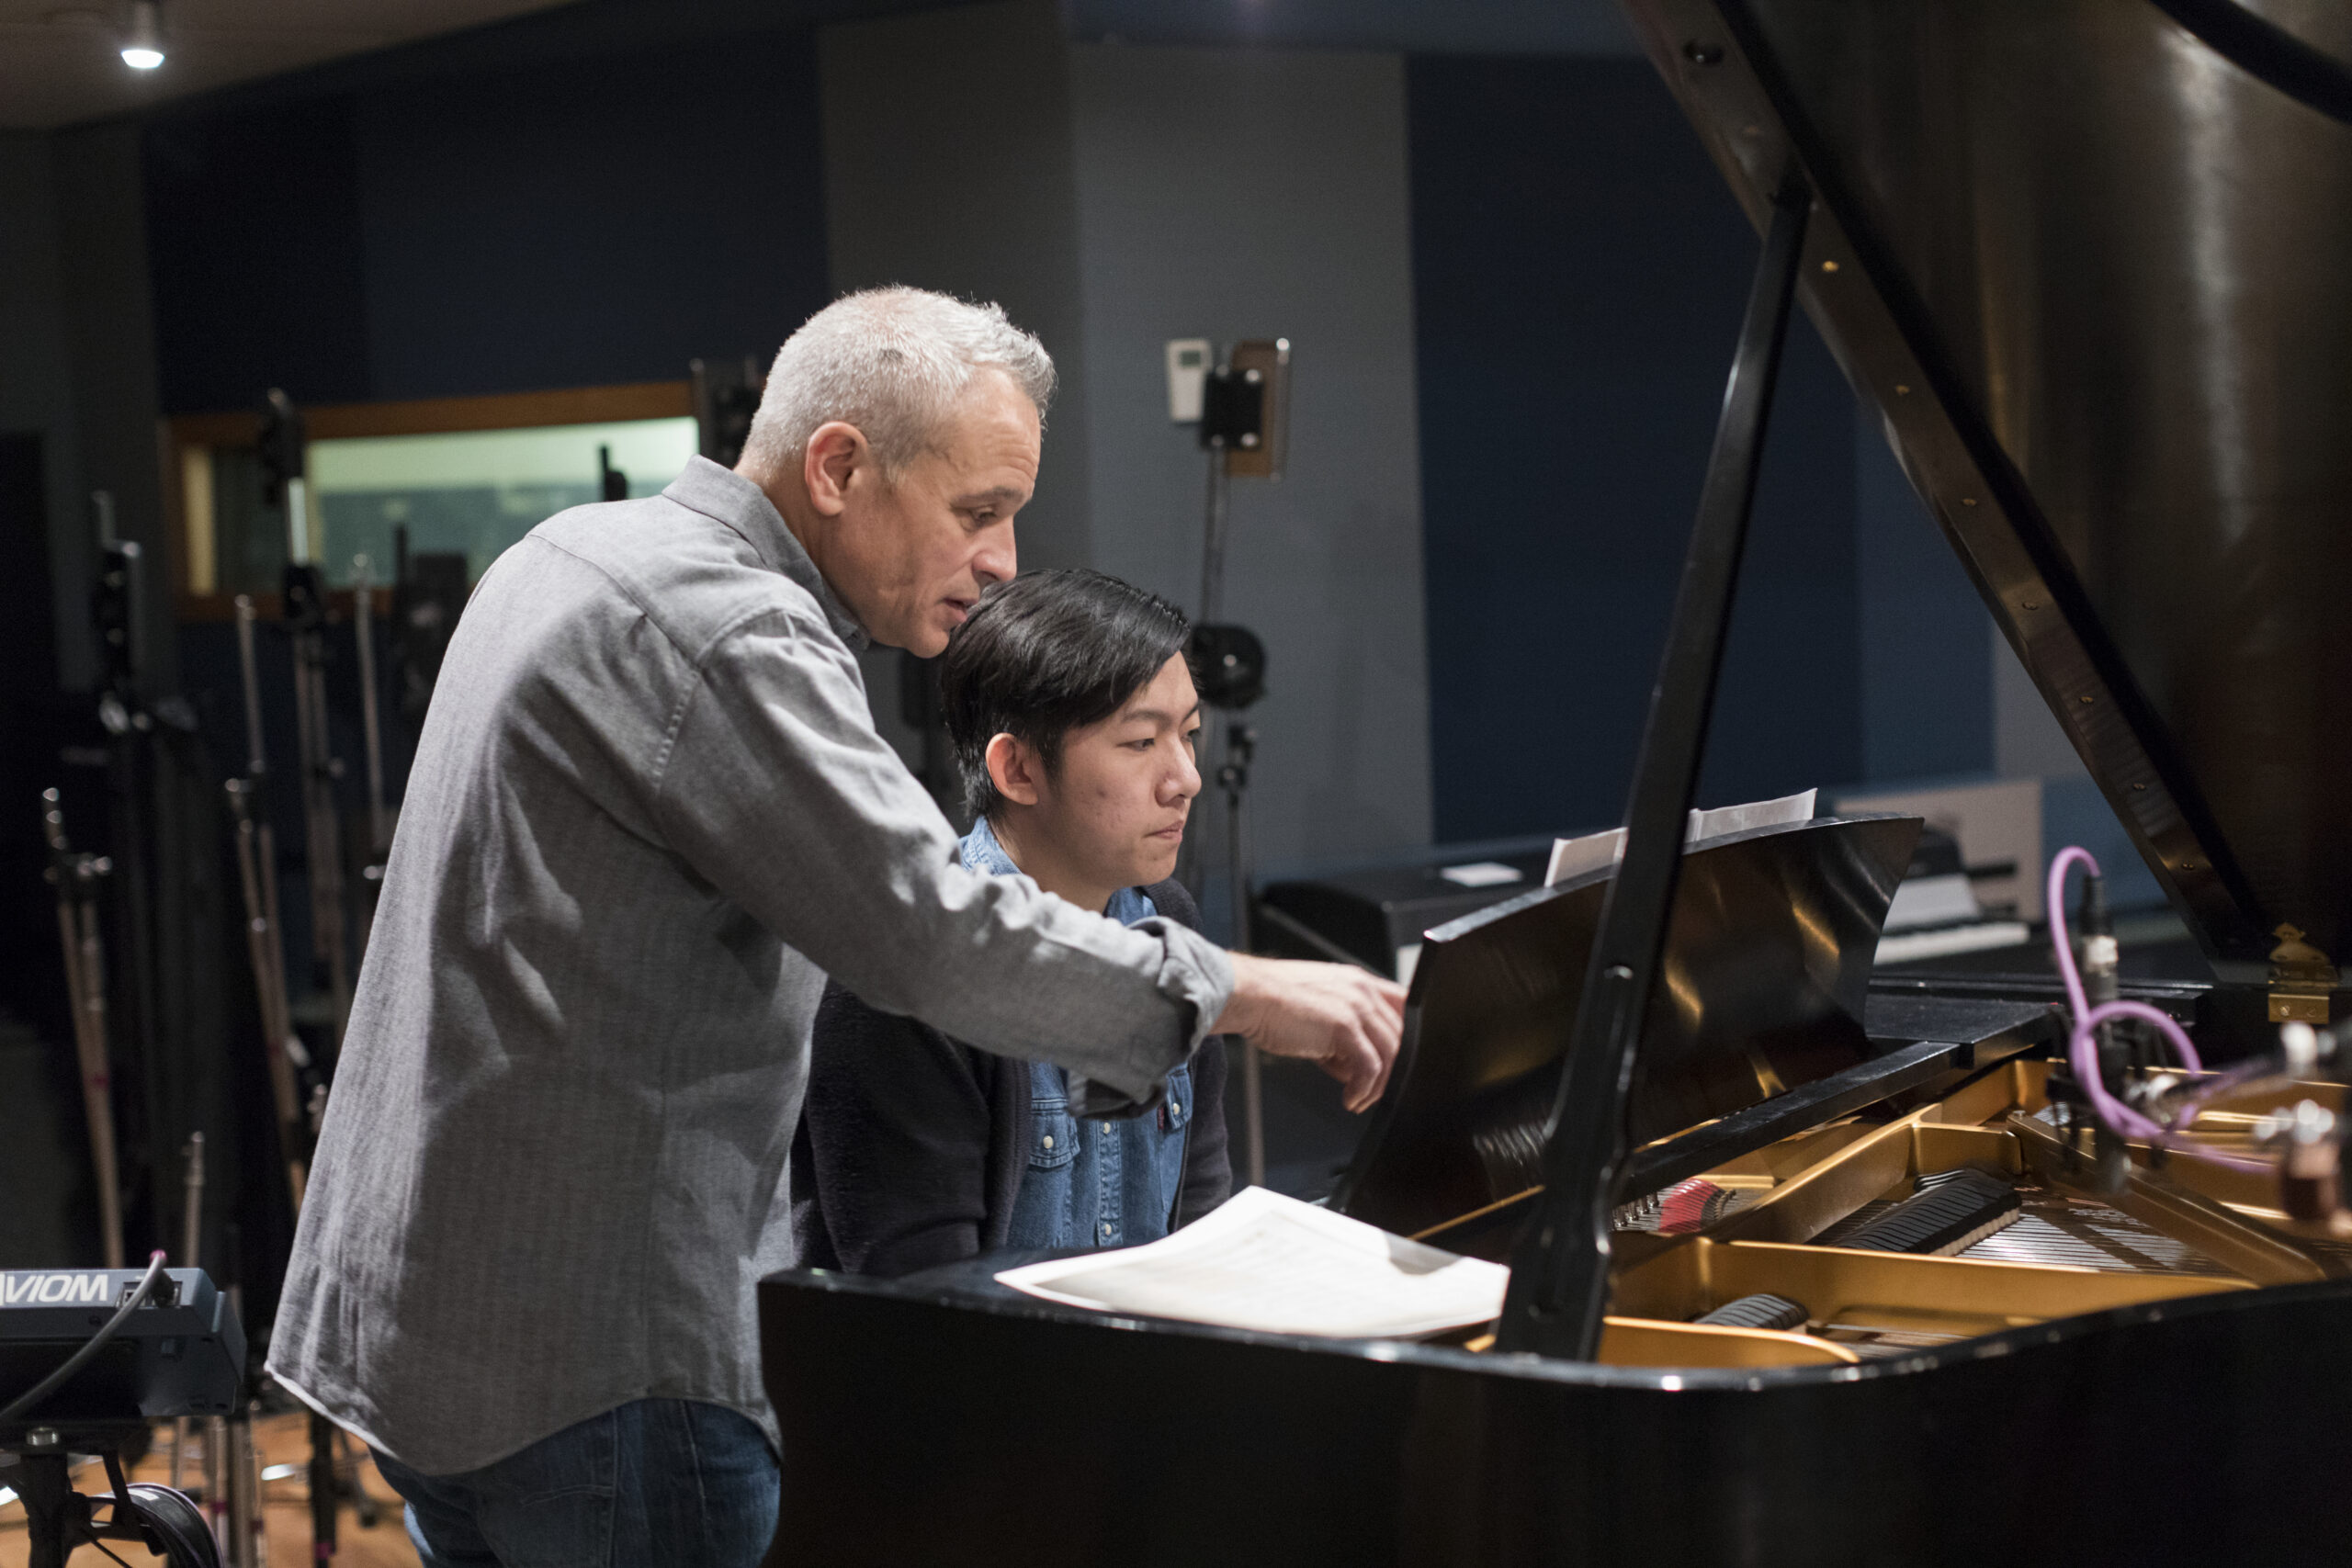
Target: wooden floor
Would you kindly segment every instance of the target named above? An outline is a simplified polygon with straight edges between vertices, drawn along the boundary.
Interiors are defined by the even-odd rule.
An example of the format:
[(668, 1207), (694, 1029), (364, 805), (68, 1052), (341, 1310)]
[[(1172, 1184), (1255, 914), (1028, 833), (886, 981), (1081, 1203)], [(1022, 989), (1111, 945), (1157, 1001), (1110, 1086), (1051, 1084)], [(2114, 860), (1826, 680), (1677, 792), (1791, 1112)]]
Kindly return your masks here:
[[(283, 1464), (296, 1467), (293, 1474), (264, 1483), (264, 1514), (268, 1563), (282, 1568), (313, 1561), (305, 1469), (309, 1450), (307, 1420), (299, 1413), (264, 1418), (255, 1427), (265, 1469)], [(336, 1562), (340, 1568), (417, 1568), (418, 1559), (402, 1526), (400, 1502), (362, 1451), (360, 1480), (366, 1492), (382, 1503), (379, 1524), (362, 1529), (350, 1503), (341, 1511)], [(23, 1568), (28, 1553), (22, 1504), (12, 1501), (0, 1508), (0, 1568)], [(147, 1457), (130, 1472), (132, 1481), (169, 1481), (171, 1427), (164, 1423)], [(75, 1472), (74, 1488), (88, 1495), (107, 1488), (104, 1470), (94, 1461)], [(121, 1559), (135, 1565), (163, 1562), (133, 1543), (107, 1543)], [(108, 1559), (96, 1547), (85, 1547), (69, 1560), (76, 1567), (105, 1568)], [(200, 1483), (201, 1463), (192, 1447), (184, 1472), (184, 1488), (193, 1490)], [(0, 1468), (0, 1486), (8, 1485), (12, 1472)]]

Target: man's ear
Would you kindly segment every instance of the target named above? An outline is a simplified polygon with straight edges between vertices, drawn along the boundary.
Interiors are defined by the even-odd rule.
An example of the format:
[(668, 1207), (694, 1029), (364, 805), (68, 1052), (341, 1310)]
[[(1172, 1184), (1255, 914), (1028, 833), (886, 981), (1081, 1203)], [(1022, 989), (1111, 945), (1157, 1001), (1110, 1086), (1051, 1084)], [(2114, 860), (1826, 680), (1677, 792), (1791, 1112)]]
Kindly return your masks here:
[(1042, 761), (1032, 748), (1009, 733), (1000, 732), (991, 738), (984, 756), (989, 776), (998, 793), (1010, 802), (1025, 807), (1035, 806), (1041, 798)]
[(848, 493), (854, 476), (873, 465), (872, 452), (862, 432), (848, 423), (836, 421), (820, 425), (809, 437), (804, 454), (804, 485), (812, 506), (823, 516), (837, 516), (846, 509)]

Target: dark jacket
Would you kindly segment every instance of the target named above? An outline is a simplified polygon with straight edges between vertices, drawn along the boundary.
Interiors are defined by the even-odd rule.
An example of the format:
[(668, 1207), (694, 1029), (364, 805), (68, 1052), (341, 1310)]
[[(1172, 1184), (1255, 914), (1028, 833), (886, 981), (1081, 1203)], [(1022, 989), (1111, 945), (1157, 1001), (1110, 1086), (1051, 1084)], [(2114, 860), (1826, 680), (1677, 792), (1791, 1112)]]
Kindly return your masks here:
[[(794, 1216), (802, 1265), (893, 1277), (978, 1255), (1005, 1244), (1033, 1130), (1027, 1064), (978, 1052), (913, 1019), (881, 1012), (829, 980), (816, 1016), (806, 1103), (791, 1152)], [(1222, 1038), (1211, 1036), (1192, 1058), (1194, 1104), (1176, 1223), (1205, 1213), (1230, 1195), (1231, 1177), (1223, 1102), (1227, 1061)], [(1161, 915), (1197, 930), (1197, 907), (1180, 884), (1170, 880), (1143, 889)]]

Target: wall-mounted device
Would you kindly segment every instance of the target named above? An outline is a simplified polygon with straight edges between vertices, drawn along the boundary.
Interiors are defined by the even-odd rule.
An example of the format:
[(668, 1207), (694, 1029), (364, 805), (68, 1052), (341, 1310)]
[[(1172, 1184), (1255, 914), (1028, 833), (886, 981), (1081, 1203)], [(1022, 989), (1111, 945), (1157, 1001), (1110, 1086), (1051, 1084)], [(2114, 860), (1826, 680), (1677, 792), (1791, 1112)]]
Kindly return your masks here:
[(1226, 365), (1212, 375), (1204, 389), (1202, 434), (1204, 446), (1223, 446), (1227, 475), (1236, 478), (1281, 479), (1286, 452), (1290, 344), (1286, 338), (1243, 341), (1233, 344)]
[(1211, 367), (1214, 352), (1211, 341), (1202, 338), (1170, 339), (1165, 345), (1170, 423), (1197, 423), (1202, 417), (1204, 387)]

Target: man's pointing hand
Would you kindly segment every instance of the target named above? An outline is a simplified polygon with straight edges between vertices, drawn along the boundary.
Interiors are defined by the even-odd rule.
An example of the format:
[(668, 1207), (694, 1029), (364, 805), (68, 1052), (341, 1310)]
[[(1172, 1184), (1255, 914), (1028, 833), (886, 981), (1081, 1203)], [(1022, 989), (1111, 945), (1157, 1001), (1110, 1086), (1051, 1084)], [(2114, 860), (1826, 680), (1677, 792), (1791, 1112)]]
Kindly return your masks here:
[(1342, 1085), (1345, 1106), (1353, 1112), (1367, 1110), (1382, 1097), (1400, 1041), (1405, 988), (1369, 971), (1336, 964), (1275, 959), (1231, 953), (1235, 988), (1215, 1031), (1239, 1034), (1268, 1054), (1313, 1061)]

